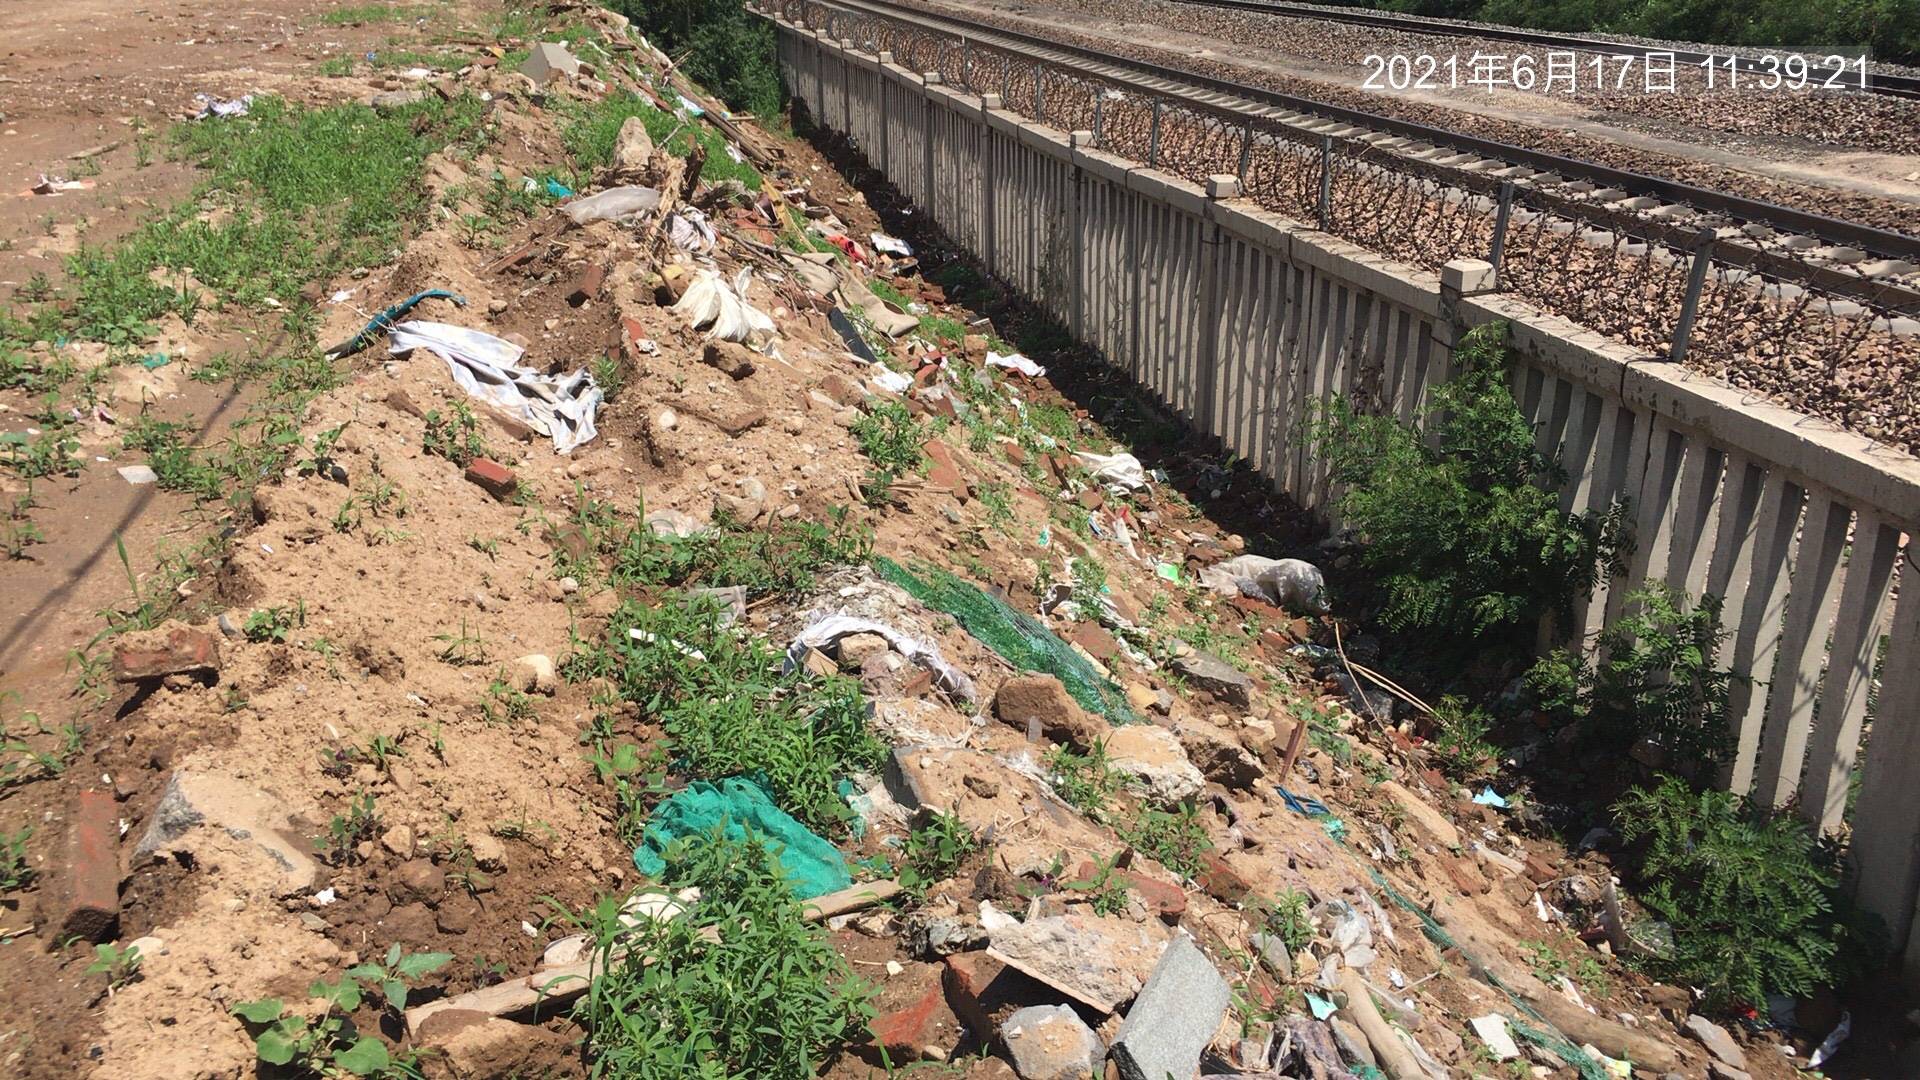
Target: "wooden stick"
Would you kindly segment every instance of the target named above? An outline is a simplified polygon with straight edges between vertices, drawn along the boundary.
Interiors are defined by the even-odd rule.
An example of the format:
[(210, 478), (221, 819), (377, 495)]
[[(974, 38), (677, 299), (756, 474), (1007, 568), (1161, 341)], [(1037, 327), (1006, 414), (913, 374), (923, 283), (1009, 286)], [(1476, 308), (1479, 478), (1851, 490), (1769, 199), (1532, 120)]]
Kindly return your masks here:
[(1284, 783), (1301, 752), (1306, 737), (1308, 725), (1305, 720), (1297, 718), (1293, 721), (1293, 729), (1286, 748), (1277, 782)]
[(1343, 1009), (1365, 1036), (1381, 1069), (1390, 1080), (1425, 1080), (1426, 1075), (1413, 1054), (1381, 1015), (1371, 998), (1369, 988), (1353, 968), (1344, 968), (1341, 974), (1341, 987), (1347, 998)]
[[(444, 1012), (469, 1012), (491, 1017), (530, 1020), (550, 1017), (589, 990), (600, 959), (596, 957), (556, 966), (475, 991), (431, 1002), (406, 1010), (405, 1021), (409, 1036), (418, 1039), (422, 1026), (433, 1015)], [(878, 904), (900, 893), (897, 881), (887, 880), (860, 884), (804, 902), (803, 918), (812, 923)], [(624, 951), (615, 951), (614, 959), (622, 959)]]

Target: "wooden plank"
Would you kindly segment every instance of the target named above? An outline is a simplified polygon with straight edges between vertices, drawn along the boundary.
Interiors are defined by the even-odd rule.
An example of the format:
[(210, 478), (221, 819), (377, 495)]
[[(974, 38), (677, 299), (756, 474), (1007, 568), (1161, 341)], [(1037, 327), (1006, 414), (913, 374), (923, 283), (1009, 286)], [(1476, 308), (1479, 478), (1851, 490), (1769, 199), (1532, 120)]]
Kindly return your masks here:
[(1899, 532), (1864, 510), (1857, 516), (1818, 709), (1819, 726), (1813, 733), (1805, 773), (1807, 786), (1801, 806), (1802, 813), (1823, 833), (1841, 825), (1866, 713), (1866, 707), (1899, 539)]

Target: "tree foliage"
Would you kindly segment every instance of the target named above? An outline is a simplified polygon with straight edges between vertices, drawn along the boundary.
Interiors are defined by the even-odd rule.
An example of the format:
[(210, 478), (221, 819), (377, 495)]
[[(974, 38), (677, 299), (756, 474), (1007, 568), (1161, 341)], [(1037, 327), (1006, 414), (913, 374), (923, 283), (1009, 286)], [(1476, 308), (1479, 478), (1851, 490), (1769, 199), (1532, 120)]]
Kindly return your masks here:
[(1668, 777), (1656, 788), (1632, 790), (1615, 805), (1616, 829), (1639, 853), (1637, 899), (1672, 930), (1672, 946), (1646, 962), (1656, 974), (1701, 988), (1713, 1005), (1764, 1005), (1768, 995), (1803, 996), (1818, 988), (1836, 986), (1885, 955), (1884, 927), (1851, 907), (1842, 890), (1838, 854), (1791, 813), (1770, 814), (1732, 793), (1694, 790), (1681, 779)]
[(1380, 621), (1391, 629), (1437, 629), (1469, 640), (1529, 626), (1547, 612), (1566, 614), (1575, 598), (1592, 590), (1602, 559), (1610, 561), (1620, 552), (1623, 513), (1572, 515), (1559, 509), (1557, 489), (1564, 479), (1557, 465), (1536, 451), (1534, 432), (1507, 387), (1506, 325), (1493, 323), (1467, 334), (1453, 353), (1459, 373), (1434, 389), (1431, 404), (1414, 426), (1360, 412), (1349, 398), (1334, 398), (1314, 424), (1313, 440), (1345, 491), (1338, 505), (1343, 518), (1364, 540), (1363, 564), (1380, 584)]
[(741, 0), (616, 0), (608, 5), (634, 22), (656, 45), (676, 57), (686, 54), (682, 67), (689, 76), (722, 98), (730, 108), (769, 118), (779, 115), (783, 101), (771, 23), (746, 12)]

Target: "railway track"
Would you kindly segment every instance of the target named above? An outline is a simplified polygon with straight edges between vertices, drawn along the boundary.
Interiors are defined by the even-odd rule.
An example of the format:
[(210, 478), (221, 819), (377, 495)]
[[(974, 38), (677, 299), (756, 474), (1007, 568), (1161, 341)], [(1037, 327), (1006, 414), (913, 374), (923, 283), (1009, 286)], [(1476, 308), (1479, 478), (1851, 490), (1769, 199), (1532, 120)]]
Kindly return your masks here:
[[(1486, 23), (1465, 23), (1369, 9), (1318, 6), (1274, 0), (1174, 0), (1181, 3), (1285, 17), (1322, 20), (1413, 33), (1487, 39), (1559, 50), (1615, 55), (1628, 55), (1643, 59), (1651, 55), (1671, 55), (1680, 66), (1697, 66), (1709, 60), (1757, 78), (1765, 78), (1779, 73), (1778, 52), (1772, 62), (1767, 51), (1733, 47), (1715, 48), (1708, 51), (1576, 35), (1559, 34)], [(1920, 76), (1873, 70), (1869, 64), (1861, 74), (1850, 74), (1842, 84), (1869, 93), (1920, 100)], [(1851, 58), (1840, 70), (1851, 70)]]
[(1407, 169), (1492, 200), (1519, 190), (1521, 204), (1571, 217), (1602, 236), (1620, 236), (1682, 253), (1698, 248), (1703, 230), (1713, 233), (1717, 261), (1776, 280), (1789, 296), (1805, 285), (1871, 311), (1920, 320), (1920, 237), (1651, 175), (1466, 134), (1443, 127), (1352, 108), (1094, 49), (948, 13), (901, 7), (879, 0), (782, 0), (797, 15), (807, 7), (880, 18), (958, 40), (1020, 53), (1040, 62), (1155, 93), (1187, 97), (1206, 106), (1240, 110), (1296, 127), (1308, 138), (1332, 137), (1394, 156)]

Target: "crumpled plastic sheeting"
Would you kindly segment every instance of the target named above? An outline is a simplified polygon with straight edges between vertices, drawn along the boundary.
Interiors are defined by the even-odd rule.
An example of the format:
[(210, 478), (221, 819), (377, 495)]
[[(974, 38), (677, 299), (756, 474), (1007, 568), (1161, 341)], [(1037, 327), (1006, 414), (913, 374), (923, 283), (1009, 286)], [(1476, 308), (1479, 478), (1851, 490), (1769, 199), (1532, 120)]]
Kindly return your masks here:
[(682, 250), (694, 254), (704, 254), (711, 251), (717, 242), (717, 235), (704, 213), (696, 208), (687, 207), (673, 212), (667, 219), (667, 232), (673, 243)]
[(748, 777), (733, 777), (710, 783), (697, 780), (656, 806), (633, 853), (636, 869), (656, 881), (666, 872), (665, 854), (675, 841), (709, 836), (718, 828), (730, 839), (758, 838), (771, 842), (783, 872), (797, 899), (810, 899), (851, 885), (850, 871), (838, 850), (777, 807), (764, 785)]
[(709, 269), (699, 270), (680, 299), (670, 310), (688, 319), (694, 329), (708, 328), (706, 337), (744, 343), (756, 334), (772, 335), (778, 329), (770, 316), (741, 299), (751, 280), (750, 271), (743, 267), (731, 287), (718, 271)]
[(517, 364), (524, 350), (512, 343), (474, 329), (427, 321), (405, 321), (392, 327), (389, 351), (396, 354), (423, 347), (448, 363), (454, 381), (471, 395), (502, 409), (552, 439), (556, 452), (566, 454), (595, 437), (594, 417), (604, 394), (584, 368), (558, 378), (537, 373)]
[(661, 196), (659, 190), (637, 185), (629, 185), (612, 188), (569, 202), (562, 209), (576, 225), (603, 220), (618, 220), (653, 211), (658, 208)]
[(876, 363), (870, 370), (869, 376), (874, 383), (889, 392), (898, 395), (906, 393), (913, 385), (913, 378)]
[(1144, 466), (1134, 455), (1124, 452), (1107, 455), (1076, 451), (1075, 456), (1098, 478), (1106, 483), (1109, 493), (1117, 497), (1136, 491), (1145, 490), (1149, 486)]
[(1046, 369), (1020, 353), (1002, 355), (989, 349), (984, 362), (989, 366), (1003, 368), (1015, 371), (1032, 378), (1040, 378), (1046, 374)]
[(1274, 559), (1251, 554), (1239, 556), (1200, 570), (1199, 577), (1204, 586), (1223, 596), (1249, 595), (1264, 599), (1285, 610), (1325, 615), (1329, 610), (1324, 576), (1317, 566), (1298, 559)]
[(882, 622), (843, 614), (821, 616), (805, 628), (790, 645), (786, 654), (785, 671), (797, 669), (808, 647), (823, 649), (844, 636), (859, 633), (875, 633), (885, 638), (893, 648), (920, 666), (933, 672), (937, 684), (954, 699), (972, 702), (976, 697), (976, 689), (970, 677), (947, 663), (936, 645), (912, 637)]
[(196, 93), (193, 98), (198, 108), (192, 119), (202, 120), (212, 117), (228, 118), (248, 115), (254, 95), (250, 94), (231, 100), (205, 93)]

